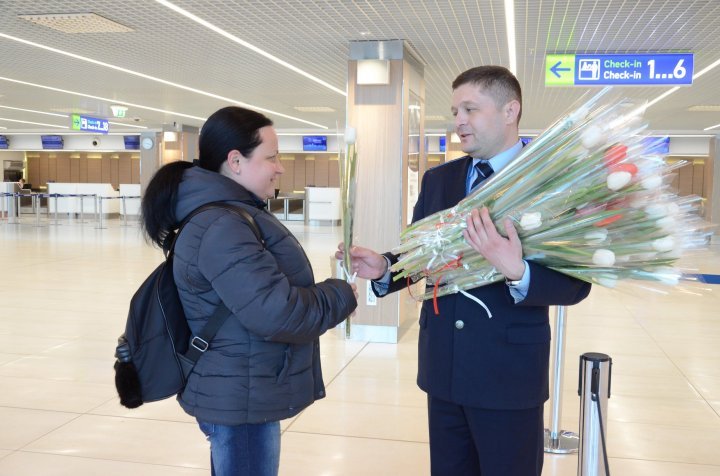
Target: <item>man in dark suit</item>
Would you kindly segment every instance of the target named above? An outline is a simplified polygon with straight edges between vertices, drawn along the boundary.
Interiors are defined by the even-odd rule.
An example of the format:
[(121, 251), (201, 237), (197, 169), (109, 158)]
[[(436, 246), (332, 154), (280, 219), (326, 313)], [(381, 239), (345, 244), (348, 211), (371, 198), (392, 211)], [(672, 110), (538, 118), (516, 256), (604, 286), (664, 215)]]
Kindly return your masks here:
[[(502, 224), (507, 238), (498, 232), (484, 207), (471, 213), (465, 235), (467, 242), (506, 277), (506, 281), (468, 290), (470, 294), (484, 303), (485, 308), (460, 293), (437, 298), (439, 314), (435, 315), (432, 301), (424, 302), (420, 316), (418, 386), (427, 393), (432, 474), (439, 476), (540, 476), (543, 462), (543, 404), (548, 398), (549, 351), (550, 347), (549, 305), (573, 305), (588, 296), (590, 285), (523, 259), (521, 242), (510, 220)], [(425, 173), (413, 215), (413, 222), (455, 205), (486, 178), (509, 163), (523, 148), (517, 132), (521, 112), (521, 91), (519, 83), (508, 69), (498, 66), (483, 66), (471, 69), (459, 75), (453, 83), (452, 113), (455, 118), (455, 131), (467, 156), (430, 169)], [(398, 260), (392, 253), (379, 254), (363, 247), (352, 247), (353, 270), (361, 277), (372, 280), (375, 293), (380, 296), (405, 288), (404, 279), (393, 283), (388, 267)]]

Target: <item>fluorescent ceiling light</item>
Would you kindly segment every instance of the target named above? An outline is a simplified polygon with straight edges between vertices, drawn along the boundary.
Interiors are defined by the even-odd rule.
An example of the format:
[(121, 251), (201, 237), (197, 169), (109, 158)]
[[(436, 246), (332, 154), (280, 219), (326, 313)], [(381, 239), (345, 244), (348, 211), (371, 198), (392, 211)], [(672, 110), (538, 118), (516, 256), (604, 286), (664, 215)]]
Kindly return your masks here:
[(704, 129), (705, 130), (711, 130), (716, 128), (720, 128), (720, 124), (716, 124), (716, 125), (711, 126)]
[(183, 9), (165, 0), (155, 0), (160, 4), (209, 29), (271, 60), (303, 76), (344, 96), (347, 96), (347, 92), (343, 91), (316, 77), (302, 70), (239, 38)]
[(122, 123), (114, 122), (110, 122), (109, 120), (109, 124), (125, 127), (141, 129), (148, 129), (148, 127), (131, 124)]
[(294, 110), (295, 109), (302, 112), (335, 112), (335, 109), (325, 106), (294, 106)]
[[(637, 109), (636, 112), (642, 113), (646, 109), (650, 107), (666, 97), (670, 95), (680, 89), (680, 87), (673, 87), (650, 102), (646, 105), (642, 107)], [(693, 75), (693, 81), (697, 80), (700, 77), (716, 67), (720, 64), (720, 59), (718, 59), (700, 71)], [(720, 127), (720, 124), (704, 129), (705, 130), (714, 129), (712, 128)]]
[(6, 121), (11, 122), (28, 124), (44, 126), (51, 127), (66, 129), (70, 128), (66, 126), (61, 126), (52, 124), (40, 123), (28, 121), (18, 120), (0, 117), (0, 121)]
[[(76, 59), (112, 69), (188, 91), (228, 102), (259, 111), (300, 122), (325, 129), (327, 129), (327, 127), (292, 116), (283, 114), (278, 112), (252, 105), (240, 101), (169, 81), (142, 73), (65, 51), (2, 33), (0, 33), (0, 37), (70, 57)], [(182, 117), (187, 117), (197, 119), (197, 116), (191, 116), (178, 113), (172, 113), (149, 107), (140, 106), (126, 102), (102, 98), (102, 100), (111, 103), (120, 103), (131, 106), (178, 115)], [(99, 98), (93, 96), (85, 95), (86, 97)], [(31, 83), (23, 83), (29, 85), (34, 85)], [(48, 90), (53, 88), (46, 87)]]
[[(29, 109), (19, 108), (1, 105), (0, 104), (0, 108), (15, 110), (33, 113), (53, 116), (65, 118), (69, 118), (69, 115), (65, 114), (52, 113), (41, 111)], [(147, 129), (147, 127), (143, 126), (122, 123), (112, 122), (109, 121), (109, 124), (128, 127), (132, 128)]]
[(184, 114), (172, 111), (140, 105), (115, 99), (104, 98), (99, 96), (90, 95), (74, 91), (66, 90), (49, 86), (17, 80), (0, 76), (0, 80), (6, 81), (49, 90), (99, 100), (108, 102), (119, 103), (138, 108), (162, 113), (172, 115), (194, 119), (205, 122), (206, 118)]
[(47, 115), (66, 118), (69, 117), (65, 114), (62, 114), (52, 113), (34, 110), (21, 108), (12, 107), (8, 106), (0, 105), (0, 108), (21, 111), (34, 113)]
[(508, 47), (509, 67), (508, 69), (515, 75), (517, 71), (517, 67), (515, 31), (514, 0), (505, 0), (504, 5), (506, 24)]
[(695, 105), (690, 107), (686, 110), (693, 112), (720, 112), (720, 105)]

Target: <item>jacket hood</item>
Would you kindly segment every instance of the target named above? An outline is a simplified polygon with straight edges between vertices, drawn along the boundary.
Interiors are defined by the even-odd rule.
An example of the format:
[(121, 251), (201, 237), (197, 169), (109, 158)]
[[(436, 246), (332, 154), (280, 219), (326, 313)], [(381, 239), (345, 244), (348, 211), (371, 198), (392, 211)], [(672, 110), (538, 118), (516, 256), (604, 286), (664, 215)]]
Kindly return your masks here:
[(179, 187), (177, 204), (175, 209), (177, 220), (181, 221), (194, 210), (203, 205), (214, 202), (241, 202), (257, 208), (265, 208), (265, 202), (233, 180), (218, 173), (195, 166), (186, 170), (183, 174), (183, 179)]

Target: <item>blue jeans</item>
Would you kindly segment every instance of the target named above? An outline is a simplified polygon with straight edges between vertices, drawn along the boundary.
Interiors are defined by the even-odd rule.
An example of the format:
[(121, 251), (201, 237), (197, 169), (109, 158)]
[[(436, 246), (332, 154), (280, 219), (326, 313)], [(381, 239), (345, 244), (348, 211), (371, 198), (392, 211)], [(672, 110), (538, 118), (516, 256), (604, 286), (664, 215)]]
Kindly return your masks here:
[(200, 428), (206, 436), (211, 445), (211, 464), (212, 476), (277, 476), (279, 468), (280, 446), (280, 422), (273, 422), (258, 424), (245, 424), (234, 426), (228, 426), (198, 421)]

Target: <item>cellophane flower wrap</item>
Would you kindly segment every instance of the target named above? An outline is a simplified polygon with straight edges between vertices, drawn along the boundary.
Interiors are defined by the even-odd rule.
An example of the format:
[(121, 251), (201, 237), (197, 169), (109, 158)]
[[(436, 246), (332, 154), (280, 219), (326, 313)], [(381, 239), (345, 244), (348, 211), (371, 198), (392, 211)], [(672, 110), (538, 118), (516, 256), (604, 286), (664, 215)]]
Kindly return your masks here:
[[(685, 275), (674, 265), (684, 251), (706, 247), (710, 231), (699, 215), (700, 197), (678, 197), (667, 189), (675, 168), (684, 164), (669, 165), (655, 151), (657, 144), (644, 132), (647, 126), (641, 119), (642, 106), (623, 99), (609, 100), (609, 88), (605, 88), (555, 123), (522, 150), (521, 154), (453, 208), (429, 216), (407, 228), (401, 236), (401, 244), (392, 251), (402, 255), (392, 270), (399, 273), (394, 278), (415, 281), (426, 277), (433, 286), (421, 298), (427, 299), (489, 284), (504, 279), (486, 260), (466, 243), (462, 233), (471, 210), (486, 206), (496, 226), (509, 217), (515, 225), (522, 243), (524, 258), (588, 282), (613, 287), (620, 282), (677, 284)], [(505, 234), (503, 227), (499, 225), (498, 232)], [(648, 289), (659, 290), (653, 284)]]
[[(355, 280), (355, 275), (351, 273), (352, 269), (351, 257), (349, 251), (353, 242), (353, 223), (354, 221), (357, 168), (356, 131), (351, 127), (347, 127), (345, 131), (345, 151), (341, 153), (339, 158), (340, 180), (340, 185), (342, 208), (342, 219), (344, 250), (343, 268), (346, 280), (352, 284)], [(350, 337), (351, 327), (350, 317), (345, 323), (346, 337)]]

